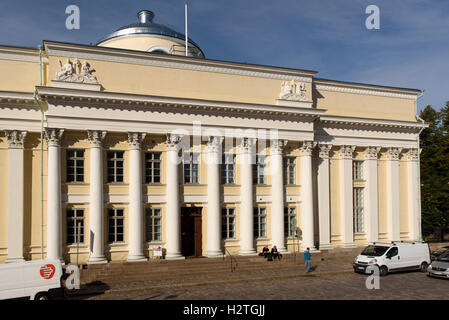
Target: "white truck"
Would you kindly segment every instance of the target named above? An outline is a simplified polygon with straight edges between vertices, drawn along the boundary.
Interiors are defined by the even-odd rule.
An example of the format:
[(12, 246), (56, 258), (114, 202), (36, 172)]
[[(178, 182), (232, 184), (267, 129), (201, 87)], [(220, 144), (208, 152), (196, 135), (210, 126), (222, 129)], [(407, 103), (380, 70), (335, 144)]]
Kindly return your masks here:
[(57, 296), (63, 295), (63, 269), (60, 260), (49, 260), (42, 260), (28, 261), (16, 263), (5, 263), (0, 265), (0, 299), (8, 299), (28, 297), (32, 300), (47, 300)]
[(372, 273), (372, 268), (367, 268), (370, 266), (377, 266), (379, 269), (380, 275), (383, 276), (390, 272), (393, 272), (409, 270), (419, 270), (426, 273), (428, 267), (431, 262), (429, 244), (422, 242), (404, 242), (378, 243), (374, 242), (363, 250), (361, 254), (357, 256), (353, 264), (354, 271), (360, 273)]

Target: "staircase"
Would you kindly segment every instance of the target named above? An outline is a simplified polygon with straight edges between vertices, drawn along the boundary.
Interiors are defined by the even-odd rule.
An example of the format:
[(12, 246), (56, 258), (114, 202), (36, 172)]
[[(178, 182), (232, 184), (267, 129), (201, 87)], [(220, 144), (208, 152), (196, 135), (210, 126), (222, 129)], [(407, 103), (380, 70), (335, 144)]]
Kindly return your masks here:
[[(296, 257), (292, 254), (284, 254), (282, 260), (267, 261), (264, 257), (254, 256), (228, 256), (221, 258), (201, 258), (181, 260), (151, 260), (147, 262), (113, 262), (102, 265), (90, 265), (85, 269), (81, 270), (81, 281), (84, 286), (93, 283), (100, 283), (107, 286), (108, 291), (136, 290), (198, 285), (269, 279), (294, 277), (306, 275), (302, 253), (297, 253)], [(335, 249), (328, 252), (312, 253), (312, 265), (315, 269), (311, 276), (323, 273), (346, 271), (352, 271), (352, 262), (361, 249), (347, 249), (343, 250)]]

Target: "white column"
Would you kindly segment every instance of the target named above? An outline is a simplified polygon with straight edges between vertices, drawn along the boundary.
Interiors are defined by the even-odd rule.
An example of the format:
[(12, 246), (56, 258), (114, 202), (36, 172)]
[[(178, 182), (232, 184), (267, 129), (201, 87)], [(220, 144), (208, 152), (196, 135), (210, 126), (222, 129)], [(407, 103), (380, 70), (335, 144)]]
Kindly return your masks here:
[(399, 194), (399, 158), (402, 148), (388, 148), (386, 154), (386, 191), (387, 223), (387, 227), (390, 241), (400, 241), (400, 214), (399, 201), (400, 203)]
[(272, 209), (271, 230), (272, 246), (276, 245), (278, 250), (281, 252), (286, 252), (285, 242), (284, 219), (284, 193), (283, 170), (283, 149), (287, 141), (283, 140), (271, 140), (270, 151), (270, 164), (271, 174), (272, 196)]
[(379, 228), (378, 221), (378, 156), (378, 152), (380, 151), (380, 147), (367, 147), (364, 152), (364, 162), (363, 173), (366, 184), (364, 190), (364, 214), (365, 220), (364, 227), (367, 239), (367, 242), (374, 242), (378, 241)]
[(409, 235), (410, 240), (417, 241), (421, 239), (420, 225), (419, 206), (419, 178), (418, 153), (418, 149), (409, 149), (406, 154), (407, 164), (407, 191), (408, 213)]
[(130, 174), (129, 187), (129, 230), (128, 261), (146, 261), (147, 259), (144, 254), (144, 237), (143, 233), (144, 227), (143, 210), (142, 177), (141, 144), (146, 135), (145, 133), (129, 132), (128, 135), (128, 139), (130, 150), (129, 170)]
[(220, 194), (220, 182), (219, 165), (221, 162), (220, 155), (221, 145), (223, 138), (219, 137), (209, 137), (207, 145), (208, 160), (207, 167), (208, 194), (207, 221), (207, 257), (218, 257), (222, 256), (221, 243), (221, 217)]
[(5, 262), (20, 262), (24, 261), (23, 254), (24, 204), (24, 143), (27, 132), (26, 131), (6, 130), (5, 133), (8, 143), (8, 228), (8, 255)]
[(301, 190), (301, 208), (300, 212), (301, 218), (302, 239), (301, 250), (303, 251), (309, 248), (311, 252), (316, 250), (314, 242), (314, 223), (313, 200), (312, 171), (312, 160), (313, 142), (309, 141), (305, 141), (300, 148), (301, 152), (301, 165), (300, 172), (301, 176), (300, 180)]
[(91, 144), (90, 151), (90, 196), (89, 211), (90, 239), (89, 257), (87, 263), (90, 264), (107, 263), (107, 260), (104, 254), (104, 214), (103, 191), (103, 166), (102, 143), (106, 135), (106, 131), (94, 131), (88, 130), (88, 138)]
[(45, 133), (47, 141), (48, 155), (48, 163), (47, 165), (48, 173), (47, 211), (47, 259), (58, 259), (62, 261), (62, 222), (61, 199), (61, 178), (60, 155), (60, 143), (64, 129), (45, 128)]
[(342, 248), (355, 248), (353, 226), (353, 190), (352, 167), (352, 159), (355, 146), (341, 146), (339, 150), (339, 169), (340, 173), (339, 175), (340, 205), (341, 228), (342, 238)]
[(325, 250), (334, 249), (331, 243), (330, 228), (330, 183), (329, 160), (329, 152), (331, 149), (332, 145), (326, 144), (320, 144), (319, 147), (318, 180), (318, 206), (319, 228), (319, 250)]
[(168, 133), (166, 143), (167, 147), (166, 162), (166, 211), (166, 259), (184, 259), (181, 253), (181, 227), (179, 189), (179, 174), (178, 167), (180, 160), (178, 153), (182, 136)]
[(252, 161), (251, 152), (253, 140), (249, 138), (242, 139), (238, 149), (239, 154), (239, 158), (238, 162), (240, 166), (241, 192), (240, 193), (241, 198), (240, 215), (240, 250), (239, 255), (255, 255), (256, 253), (254, 246), (254, 220), (253, 203), (254, 199), (253, 192), (253, 188)]

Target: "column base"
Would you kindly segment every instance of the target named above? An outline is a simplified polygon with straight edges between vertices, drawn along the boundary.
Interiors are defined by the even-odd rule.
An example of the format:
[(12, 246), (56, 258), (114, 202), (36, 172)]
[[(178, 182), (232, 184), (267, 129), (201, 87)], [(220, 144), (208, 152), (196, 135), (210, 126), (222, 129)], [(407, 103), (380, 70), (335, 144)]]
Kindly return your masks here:
[(223, 252), (218, 250), (219, 251), (209, 251), (206, 253), (206, 257), (210, 258), (214, 258), (223, 257)]
[(257, 254), (258, 253), (254, 250), (242, 250), (237, 254), (240, 256), (256, 256)]
[(319, 250), (331, 250), (335, 248), (330, 244), (320, 244), (319, 246)]
[(89, 257), (86, 263), (89, 265), (90, 264), (104, 264), (108, 263), (108, 260), (104, 256), (102, 257)]
[(344, 243), (341, 246), (341, 248), (353, 249), (358, 247), (357, 246), (355, 243)]
[(321, 251), (317, 249), (313, 246), (308, 246), (302, 247), (301, 245), (300, 250), (300, 252), (304, 252), (308, 250), (307, 249), (308, 247), (311, 253), (317, 253)]
[(277, 248), (280, 253), (284, 253), (285, 254), (289, 253), (287, 249), (285, 248), (287, 247), (277, 247)]
[(148, 258), (143, 255), (129, 255), (127, 259), (128, 262), (144, 262), (148, 261)]
[(166, 254), (165, 259), (168, 260), (185, 260), (186, 258), (180, 254)]
[(23, 258), (7, 258), (5, 261), (5, 263), (18, 263), (25, 262), (25, 259)]

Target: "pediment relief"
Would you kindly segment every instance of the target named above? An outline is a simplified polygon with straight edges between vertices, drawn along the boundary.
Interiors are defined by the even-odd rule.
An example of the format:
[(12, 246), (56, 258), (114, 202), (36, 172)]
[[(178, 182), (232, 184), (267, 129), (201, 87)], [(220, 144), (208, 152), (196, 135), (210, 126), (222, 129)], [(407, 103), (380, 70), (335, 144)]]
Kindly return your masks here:
[(85, 60), (82, 64), (79, 59), (75, 59), (73, 62), (68, 58), (64, 64), (59, 60), (60, 70), (56, 74), (56, 79), (52, 81), (54, 86), (59, 87), (78, 89), (82, 89), (98, 91), (102, 88), (96, 76), (92, 74), (97, 71), (92, 68), (89, 62)]

